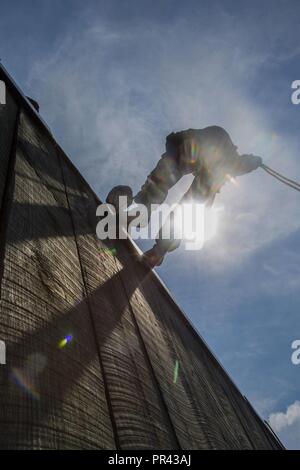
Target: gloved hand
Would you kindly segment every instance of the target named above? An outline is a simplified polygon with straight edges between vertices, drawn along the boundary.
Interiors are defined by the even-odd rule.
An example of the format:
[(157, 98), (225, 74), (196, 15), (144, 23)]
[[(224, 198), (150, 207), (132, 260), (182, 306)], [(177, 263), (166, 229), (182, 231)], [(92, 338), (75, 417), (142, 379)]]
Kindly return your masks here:
[(236, 176), (240, 176), (245, 174), (251, 172), (261, 166), (263, 162), (261, 157), (253, 155), (254, 154), (243, 154), (243, 155), (235, 157), (231, 163), (231, 167), (228, 172), (231, 176), (235, 177)]
[(241, 156), (246, 158), (250, 164), (251, 161), (251, 166), (253, 170), (254, 170), (261, 166), (263, 162), (262, 158), (260, 156), (256, 156), (252, 154), (245, 154)]

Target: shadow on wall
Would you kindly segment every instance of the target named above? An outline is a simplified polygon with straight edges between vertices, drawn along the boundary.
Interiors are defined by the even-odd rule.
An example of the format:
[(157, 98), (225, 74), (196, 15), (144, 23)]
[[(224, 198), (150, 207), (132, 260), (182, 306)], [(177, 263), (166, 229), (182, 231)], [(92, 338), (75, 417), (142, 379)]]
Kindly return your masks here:
[[(100, 357), (106, 342), (120, 321), (125, 311), (129, 306), (128, 301), (135, 290), (139, 285), (132, 282), (126, 296), (120, 276), (128, 278), (135, 268), (132, 263), (130, 267), (125, 266), (91, 294), (72, 308), (47, 322), (40, 328), (27, 334), (12, 346), (8, 345), (7, 351), (8, 367), (0, 368), (0, 373), (2, 377), (1, 396), (2, 403), (20, 403), (26, 401), (26, 405), (22, 406), (22, 414), (15, 416), (10, 406), (3, 406), (1, 412), (2, 432), (1, 430), (0, 448), (12, 448), (11, 434), (5, 431), (5, 423), (9, 427), (14, 419), (18, 419), (18, 436), (15, 443), (17, 448), (29, 440), (30, 426), (26, 423), (45, 423), (48, 415), (60, 416), (60, 409), (65, 406), (74, 385), (80, 384), (81, 376), (88, 371), (97, 374), (100, 360), (104, 377), (106, 372)], [(98, 394), (104, 394), (102, 388), (102, 378), (99, 372), (93, 385), (99, 386)], [(92, 393), (93, 399), (97, 399), (97, 389)], [(143, 269), (144, 277), (147, 278), (147, 271)], [(140, 279), (136, 275), (135, 280)]]
[[(52, 305), (56, 294), (43, 278), (43, 271), (52, 274), (46, 241), (50, 238), (71, 237), (74, 241), (74, 227), (77, 236), (86, 235), (96, 239), (96, 202), (93, 195), (81, 192), (82, 183), (74, 174), (65, 185), (58, 158), (19, 138), (18, 143), (18, 163), (15, 174), (19, 185), (17, 196), (8, 213), (9, 245), (14, 247), (16, 261), (19, 252), (24, 258), (20, 275), (23, 269), (28, 269), (29, 276), (24, 287), (20, 277), (20, 285), (13, 285), (14, 294), (9, 296), (9, 285), (14, 284), (14, 275), (20, 270), (14, 265), (12, 276), (8, 270), (5, 286), (4, 314), (7, 318), (8, 335), (17, 340), (7, 345), (7, 367), (0, 368), (0, 382), (1, 400), (4, 405), (0, 407), (1, 422), (0, 439), (0, 448), (30, 448), (39, 437), (31, 435), (39, 427), (51, 428), (49, 421), (56, 420), (52, 425), (53, 429), (62, 431), (67, 427), (66, 410), (76, 404), (78, 414), (84, 416), (88, 410), (80, 409), (89, 396), (88, 387), (91, 401), (101, 401), (107, 411), (103, 383), (106, 373), (105, 366), (101, 357), (107, 342), (124, 314), (129, 308), (129, 298), (150, 272), (127, 254), (124, 260), (121, 253), (127, 251), (120, 240), (117, 258), (123, 267), (120, 271), (112, 257), (114, 274), (107, 279), (107, 274), (102, 275), (106, 280), (91, 293), (68, 310), (61, 312)], [(29, 279), (34, 283), (34, 275), (38, 275), (50, 295), (39, 303), (39, 298), (26, 299)], [(39, 200), (39, 187), (42, 195), (48, 192), (52, 204), (37, 204), (33, 201)], [(38, 327), (34, 326), (34, 309), (39, 310)], [(82, 395), (83, 400), (73, 400), (72, 395), (75, 384), (76, 394)], [(48, 308), (41, 304), (51, 304), (45, 321), (42, 316)], [(130, 278), (132, 282), (124, 287), (122, 280)], [(24, 196), (25, 202), (18, 202), (18, 195)], [(131, 277), (134, 270), (139, 270), (139, 276)], [(34, 267), (32, 271), (29, 257), (33, 257)], [(34, 307), (26, 307), (26, 303), (34, 301)], [(75, 226), (71, 223), (71, 215), (76, 219)], [(108, 244), (101, 243), (108, 250), (112, 249)], [(87, 429), (82, 427), (79, 433), (86, 433)], [(47, 446), (42, 437), (41, 448)], [(66, 206), (66, 194), (71, 208)], [(94, 247), (96, 251), (98, 240), (94, 240)], [(64, 290), (64, 285), (59, 285), (60, 292)], [(127, 342), (125, 336), (119, 343)], [(28, 332), (20, 337), (25, 328)]]

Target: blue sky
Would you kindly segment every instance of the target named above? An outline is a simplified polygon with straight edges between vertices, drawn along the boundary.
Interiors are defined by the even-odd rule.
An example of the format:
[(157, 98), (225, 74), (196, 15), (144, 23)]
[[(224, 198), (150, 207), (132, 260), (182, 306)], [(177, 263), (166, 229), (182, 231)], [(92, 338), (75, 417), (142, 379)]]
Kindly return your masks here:
[[(175, 0), (145, 1), (69, 1), (1, 1), (0, 28), (1, 59), (22, 89), (40, 102), (41, 113), (68, 154), (102, 199), (114, 184), (130, 184), (136, 192), (163, 152), (165, 135), (174, 130), (218, 124), (226, 128), (241, 152), (262, 155), (266, 164), (300, 181), (300, 139), (298, 131), (300, 107), (291, 104), (291, 82), (300, 78), (298, 33), (300, 18), (299, 1), (180, 1)], [(299, 308), (300, 304), (300, 239), (299, 194), (280, 184), (262, 171), (239, 178), (239, 186), (227, 185), (217, 199), (223, 207), (217, 234), (197, 253), (181, 249), (168, 257), (158, 272), (239, 387), (265, 419), (269, 419), (287, 447), (300, 449), (300, 367), (291, 363), (291, 342), (300, 338)], [(191, 181), (187, 178), (172, 194), (177, 195)]]

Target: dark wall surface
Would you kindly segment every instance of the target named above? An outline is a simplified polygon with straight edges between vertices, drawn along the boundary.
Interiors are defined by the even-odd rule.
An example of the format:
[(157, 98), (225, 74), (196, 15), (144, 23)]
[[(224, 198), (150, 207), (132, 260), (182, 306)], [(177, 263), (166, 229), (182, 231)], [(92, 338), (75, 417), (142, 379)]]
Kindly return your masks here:
[[(155, 275), (137, 260), (135, 249), (128, 240), (104, 244), (96, 238), (96, 211), (99, 201), (3, 69), (0, 67), (0, 79), (5, 80), (7, 88), (7, 104), (0, 107), (0, 286), (1, 290), (0, 317), (0, 339), (7, 343), (7, 365), (0, 365), (0, 449), (256, 449), (281, 448), (281, 444), (256, 414), (248, 402), (240, 393)], [(178, 378), (174, 381), (174, 367), (178, 363)], [(61, 342), (66, 336), (71, 340), (65, 345)]]

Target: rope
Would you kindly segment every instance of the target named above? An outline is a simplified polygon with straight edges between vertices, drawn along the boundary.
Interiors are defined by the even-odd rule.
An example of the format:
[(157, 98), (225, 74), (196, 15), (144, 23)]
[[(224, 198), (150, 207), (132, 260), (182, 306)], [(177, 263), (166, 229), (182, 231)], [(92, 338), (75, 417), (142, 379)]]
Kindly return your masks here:
[(284, 179), (285, 180), (291, 183), (292, 184), (297, 186), (300, 187), (300, 184), (295, 181), (288, 178), (282, 175), (269, 167), (265, 166), (267, 165), (262, 164), (261, 166), (265, 169), (269, 170), (270, 171), (277, 176)]
[(300, 184), (280, 174), (263, 164), (261, 166), (262, 170), (263, 169), (269, 174), (281, 182), (296, 190), (300, 192)]

